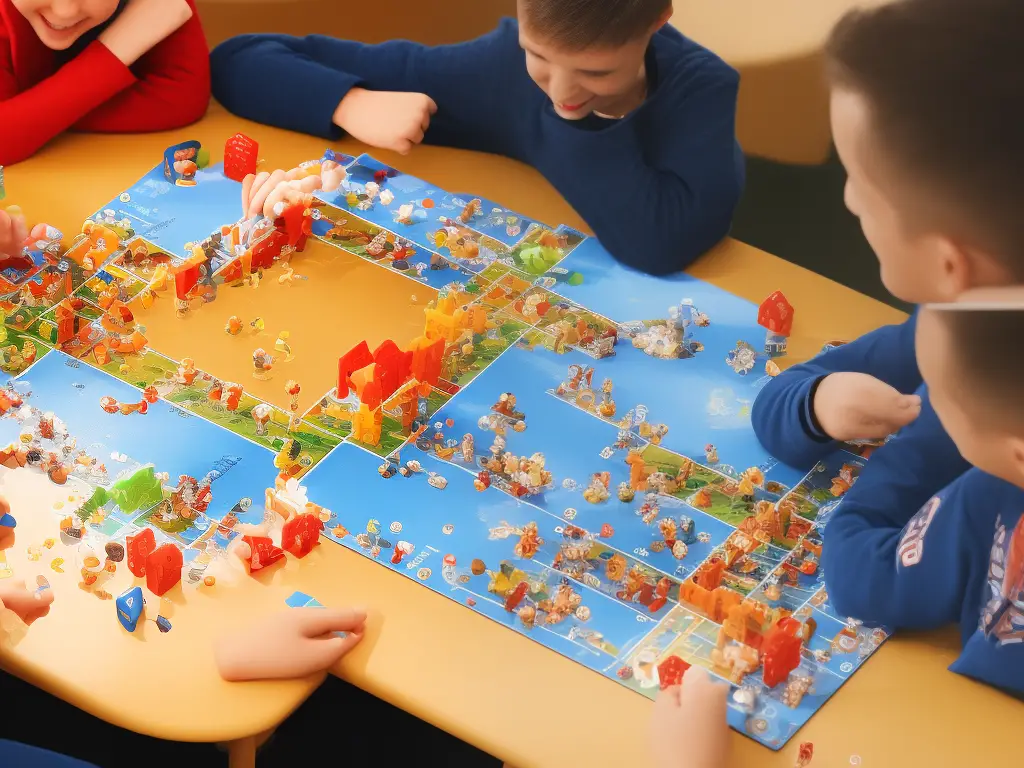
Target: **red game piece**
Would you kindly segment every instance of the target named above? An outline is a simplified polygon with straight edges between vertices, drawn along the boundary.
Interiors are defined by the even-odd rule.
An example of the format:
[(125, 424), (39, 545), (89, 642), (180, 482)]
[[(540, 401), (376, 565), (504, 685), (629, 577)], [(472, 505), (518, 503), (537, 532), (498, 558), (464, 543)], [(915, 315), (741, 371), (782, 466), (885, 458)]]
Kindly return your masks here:
[(801, 623), (788, 617), (778, 622), (766, 635), (761, 648), (763, 660), (763, 678), (765, 686), (772, 688), (786, 680), (791, 672), (799, 666), (801, 658), (801, 641), (797, 634)]
[(692, 666), (677, 655), (671, 655), (658, 665), (658, 669), (660, 685), (661, 690), (681, 684), (685, 673)]
[(127, 565), (131, 573), (137, 577), (145, 577), (148, 556), (156, 547), (155, 537), (152, 529), (146, 528), (138, 534), (128, 536), (126, 540)]
[(244, 536), (241, 540), (250, 547), (250, 554), (247, 561), (250, 573), (266, 568), (284, 558), (285, 554), (283, 550), (275, 546), (269, 537), (257, 536)]
[(233, 180), (241, 182), (248, 175), (256, 172), (258, 160), (258, 143), (244, 134), (238, 133), (227, 140), (225, 147), (224, 172), (227, 177)]
[(528, 583), (524, 581), (519, 583), (508, 595), (505, 602), (505, 609), (510, 612), (514, 612), (525, 596), (528, 589)]
[(305, 513), (296, 516), (287, 522), (282, 529), (282, 548), (297, 558), (302, 558), (311, 552), (318, 543), (320, 534), (323, 529), (323, 524), (315, 514)]
[(339, 359), (338, 381), (336, 395), (337, 399), (346, 399), (352, 387), (351, 377), (357, 371), (373, 363), (373, 357), (366, 342), (362, 341)]
[(599, 536), (602, 538), (611, 538), (614, 534), (614, 529), (609, 523), (604, 523), (601, 527)]
[(169, 543), (161, 546), (147, 556), (145, 570), (148, 589), (157, 596), (162, 596), (180, 581), (183, 564), (183, 554), (175, 545)]
[(781, 336), (787, 337), (791, 335), (793, 321), (794, 309), (781, 291), (775, 291), (761, 303), (758, 315), (758, 323), (772, 333)]

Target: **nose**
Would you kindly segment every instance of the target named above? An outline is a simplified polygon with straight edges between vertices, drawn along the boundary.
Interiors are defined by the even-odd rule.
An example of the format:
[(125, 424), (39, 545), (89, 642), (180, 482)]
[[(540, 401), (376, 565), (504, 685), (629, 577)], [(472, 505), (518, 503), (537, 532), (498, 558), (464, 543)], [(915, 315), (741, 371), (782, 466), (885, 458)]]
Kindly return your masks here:
[(70, 19), (77, 18), (80, 14), (80, 0), (51, 0), (50, 5), (51, 14), (60, 19)]
[(564, 70), (552, 70), (549, 76), (548, 83), (548, 93), (553, 102), (557, 104), (573, 104), (578, 94), (578, 87), (573, 76), (568, 72)]

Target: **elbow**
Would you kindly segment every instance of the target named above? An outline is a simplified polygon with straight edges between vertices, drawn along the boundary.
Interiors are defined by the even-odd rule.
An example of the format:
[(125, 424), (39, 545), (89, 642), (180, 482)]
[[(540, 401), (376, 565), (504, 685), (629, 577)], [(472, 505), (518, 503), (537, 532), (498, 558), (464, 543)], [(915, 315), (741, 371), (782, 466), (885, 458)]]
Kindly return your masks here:
[(598, 233), (598, 239), (615, 260), (627, 267), (653, 277), (667, 277), (681, 272), (698, 258), (706, 249), (691, 247), (688, 243), (687, 227), (675, 226), (658, 228), (653, 222), (647, 229), (649, 235), (634, 237), (632, 228), (629, 234), (623, 233), (605, 237)]

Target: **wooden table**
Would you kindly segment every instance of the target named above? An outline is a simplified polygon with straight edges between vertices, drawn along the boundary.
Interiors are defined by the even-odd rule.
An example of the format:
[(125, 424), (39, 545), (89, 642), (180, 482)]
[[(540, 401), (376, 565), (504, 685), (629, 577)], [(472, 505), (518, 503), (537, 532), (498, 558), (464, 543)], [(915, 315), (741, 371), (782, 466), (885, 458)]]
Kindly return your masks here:
[[(290, 562), (267, 586), (245, 583), (186, 600), (171, 635), (159, 638), (150, 622), (140, 638), (125, 635), (115, 623), (112, 607), (74, 588), (74, 576), (54, 582), (58, 602), (51, 616), (37, 625), (5, 664), (10, 671), (114, 724), (168, 740), (235, 742), (237, 765), (243, 765), (255, 735), (277, 726), (311, 691), (318, 680), (234, 685), (221, 682), (214, 671), (209, 639), (255, 615), (277, 610), (290, 590), (301, 589), (328, 604), (360, 603), (370, 608), (367, 639), (334, 672), (386, 700), (519, 767), (645, 765), (649, 701), (345, 548), (326, 542), (306, 560)], [(780, 755), (736, 734), (732, 766), (792, 766), (798, 740), (815, 741), (817, 766), (842, 768), (857, 754), (866, 766), (981, 765), (1004, 758), (1007, 735), (1023, 721), (1024, 705), (945, 671), (958, 651), (954, 636), (894, 639), (870, 660)], [(224, 140), (239, 129), (259, 140), (265, 167), (290, 166), (323, 153), (322, 142), (234, 119), (215, 106), (204, 121), (185, 133), (129, 137), (65, 136), (33, 160), (7, 170), (9, 201), (68, 232), (157, 163), (165, 146), (192, 137), (202, 140), (217, 161)], [(699, 261), (692, 273), (756, 303), (776, 288), (784, 290), (796, 308), (796, 325), (790, 348), (794, 359), (810, 356), (825, 339), (850, 338), (903, 316), (894, 310), (754, 248), (729, 240)], [(406, 158), (375, 151), (374, 156), (445, 188), (471, 190), (545, 222), (583, 227), (582, 221), (535, 171), (512, 161), (435, 148), (421, 148)], [(165, 642), (192, 649), (189, 673), (164, 662), (160, 649)], [(87, 633), (97, 650), (71, 655), (57, 650), (69, 635)], [(41, 565), (23, 563), (29, 528), (10, 557), (17, 570)], [(337, 147), (354, 154), (363, 149), (348, 139)], [(45, 493), (48, 481), (42, 480), (24, 493)]]

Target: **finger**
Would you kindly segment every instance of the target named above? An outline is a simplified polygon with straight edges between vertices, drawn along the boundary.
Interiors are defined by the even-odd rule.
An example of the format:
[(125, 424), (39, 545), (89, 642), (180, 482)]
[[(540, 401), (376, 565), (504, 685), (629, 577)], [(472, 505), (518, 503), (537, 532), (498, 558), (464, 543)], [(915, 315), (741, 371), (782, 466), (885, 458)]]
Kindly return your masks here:
[(437, 114), (438, 108), (436, 103), (433, 99), (428, 97), (427, 100), (427, 107), (430, 114), (431, 115)]
[(339, 166), (322, 171), (321, 175), (322, 183), (322, 189), (326, 192), (332, 192), (338, 189), (346, 177), (347, 174), (345, 170)]
[(25, 217), (22, 213), (20, 208), (16, 206), (12, 206), (7, 209), (11, 217), (12, 235), (14, 242), (19, 248), (24, 244), (28, 237), (28, 229)]
[(413, 146), (412, 142), (407, 139), (397, 140), (393, 147), (393, 151), (397, 152), (398, 154), (405, 155), (409, 154)]
[(281, 214), (275, 209), (278, 204), (284, 201), (288, 188), (286, 184), (280, 184), (267, 197), (262, 208), (262, 214), (268, 218), (275, 218)]
[(656, 705), (659, 709), (674, 708), (679, 706), (681, 698), (681, 686), (676, 685), (661, 691), (656, 700)]
[(332, 667), (362, 639), (362, 635), (350, 634), (344, 638), (334, 637), (307, 641), (303, 651), (307, 654), (308, 664), (314, 669), (310, 671), (323, 671)]
[(310, 608), (308, 609), (295, 609), (299, 614), (302, 630), (305, 635), (312, 638), (340, 631), (359, 631), (366, 621), (366, 610), (359, 608)]
[(242, 192), (241, 192), (243, 216), (247, 214), (252, 189), (257, 178), (256, 174), (247, 174), (242, 181)]
[(260, 215), (265, 205), (267, 199), (284, 179), (285, 175), (284, 171), (276, 170), (261, 181), (258, 179), (253, 188), (250, 198), (248, 213), (248, 217), (250, 218)]
[(424, 113), (420, 126), (424, 133), (427, 131), (430, 125), (432, 116), (429, 112), (425, 114)]
[(6, 211), (0, 210), (0, 253), (5, 253), (13, 244), (13, 231), (11, 218)]
[(421, 144), (424, 138), (425, 134), (424, 130), (415, 129), (417, 130), (412, 131), (409, 138), (413, 145)]
[(54, 233), (53, 228), (43, 223), (39, 223), (32, 228), (29, 233), (27, 239), (33, 243), (51, 239), (56, 236)]

